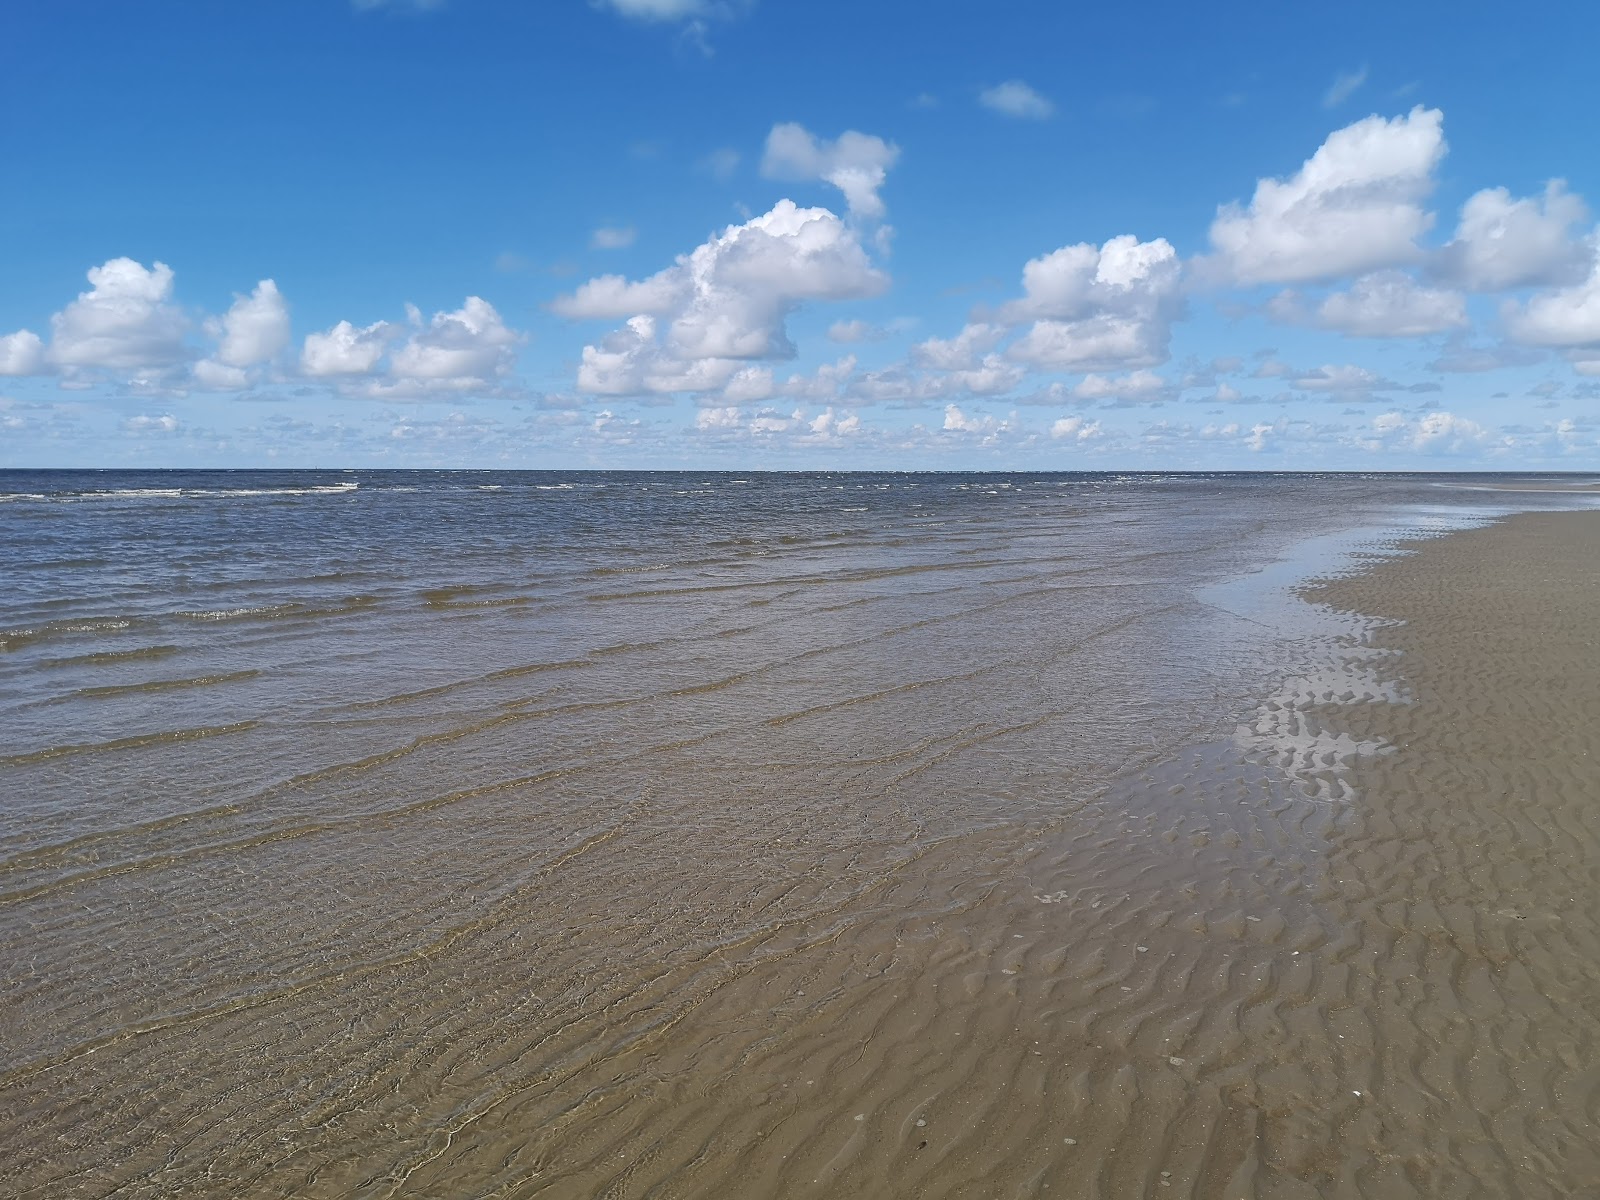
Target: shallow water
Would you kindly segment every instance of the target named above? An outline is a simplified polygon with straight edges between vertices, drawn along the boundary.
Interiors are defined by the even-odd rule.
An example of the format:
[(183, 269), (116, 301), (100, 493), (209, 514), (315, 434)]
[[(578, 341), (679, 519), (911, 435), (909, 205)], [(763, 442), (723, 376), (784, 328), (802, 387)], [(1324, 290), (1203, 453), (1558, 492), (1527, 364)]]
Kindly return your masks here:
[[(1172, 924), (1172, 895), (1238, 899), (1234, 923), (1284, 928), (1285, 881), (1326, 851), (1325, 801), (1346, 798), (1338, 763), (1364, 749), (1307, 741), (1298, 697), (1320, 695), (1308, 648), (1352, 636), (1290, 595), (1295, 578), (1361, 546), (1482, 519), (1485, 503), (1561, 507), (1570, 497), (1460, 490), (1435, 477), (0, 472), (0, 939), (8, 964), (0, 1073), (0, 1181), (19, 1195), (281, 1195), (977, 1194), (1005, 1160), (1020, 1192), (1049, 1186), (1067, 1149), (1103, 1136), (1102, 1163), (1187, 1087), (1178, 1052), (1171, 1081), (1130, 1083), (1104, 1062), (1078, 1071), (1107, 1114), (1084, 1139), (1028, 1125), (1029, 1111), (1051, 1112), (1025, 1043), (1141, 1055), (1153, 1027), (1122, 994), (1153, 1004), (1175, 976), (1217, 963), (1125, 937)], [(1048, 923), (1081, 908), (1086, 924), (1060, 963), (1102, 999), (1072, 1038), (1050, 1025), (1053, 998), (1012, 977), (1052, 953)], [(1230, 790), (1188, 799), (1182, 779), (1240, 766), (1245, 753), (1257, 787), (1307, 811), (1264, 830)], [(1219, 1091), (1195, 1180), (1237, 1178), (1246, 1135)], [(1162, 1021), (1224, 1026), (1237, 981), (1224, 979)], [(1134, 1185), (1108, 1166), (1109, 1196)]]

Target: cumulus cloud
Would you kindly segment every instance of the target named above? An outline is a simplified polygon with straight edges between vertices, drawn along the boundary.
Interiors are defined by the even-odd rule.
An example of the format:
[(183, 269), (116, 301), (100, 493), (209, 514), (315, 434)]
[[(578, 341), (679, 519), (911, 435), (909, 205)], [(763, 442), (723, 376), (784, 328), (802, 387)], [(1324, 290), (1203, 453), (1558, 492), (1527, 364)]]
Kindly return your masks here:
[(269, 361), (289, 344), (290, 326), (287, 304), (272, 279), (261, 280), (249, 295), (237, 297), (228, 311), (211, 329), (221, 337), (214, 358), (223, 364), (236, 367), (246, 367)]
[(1525, 344), (1549, 347), (1600, 347), (1600, 253), (1595, 253), (1587, 279), (1573, 286), (1537, 293), (1523, 306), (1509, 304), (1503, 314), (1511, 336)]
[(859, 416), (853, 413), (838, 413), (830, 406), (813, 418), (809, 426), (811, 433), (823, 437), (849, 437), (859, 432), (861, 427)]
[(944, 432), (992, 437), (1008, 429), (1007, 423), (987, 414), (968, 414), (952, 402), (945, 407), (942, 428)]
[(1468, 323), (1464, 296), (1458, 292), (1422, 286), (1404, 272), (1384, 271), (1358, 278), (1348, 290), (1329, 295), (1317, 309), (1313, 323), (1321, 327), (1354, 336), (1371, 337), (1411, 337), (1438, 333), (1465, 327)]
[(1563, 180), (1551, 180), (1542, 197), (1513, 199), (1506, 188), (1481, 189), (1463, 205), (1455, 237), (1440, 253), (1435, 267), (1442, 277), (1472, 291), (1491, 292), (1526, 286), (1557, 286), (1581, 281), (1593, 247), (1575, 233), (1576, 227), (1587, 221), (1588, 211), (1582, 200), (1568, 191)]
[(806, 301), (858, 299), (882, 292), (889, 280), (871, 261), (855, 230), (825, 208), (802, 209), (785, 199), (766, 214), (725, 229), (663, 271), (638, 284), (613, 276), (591, 281), (551, 307), (566, 317), (620, 315), (631, 307), (634, 312), (621, 328), (584, 348), (577, 381), (581, 392), (618, 395), (703, 390), (721, 387), (750, 360), (784, 359), (795, 353), (784, 328), (787, 316)]
[(1244, 442), (1247, 449), (1254, 453), (1260, 453), (1266, 449), (1269, 435), (1279, 434), (1284, 431), (1278, 423), (1269, 423), (1259, 422), (1252, 425)]
[(797, 123), (775, 124), (767, 139), (760, 172), (767, 178), (791, 180), (823, 180), (838, 188), (844, 195), (850, 214), (861, 219), (880, 220), (886, 211), (879, 193), (900, 152), (898, 147), (878, 137), (851, 130), (843, 133), (835, 140), (820, 139)]
[(459, 310), (436, 312), (426, 325), (421, 324), (420, 314), (411, 309), (413, 331), (392, 356), (390, 374), (396, 385), (457, 390), (482, 386), (511, 372), (521, 336), (506, 326), (496, 308), (478, 296), (469, 296)]
[(1103, 432), (1099, 421), (1087, 421), (1083, 416), (1072, 416), (1058, 419), (1052, 425), (1050, 431), (1051, 437), (1057, 439), (1072, 439), (1082, 443), (1102, 436)]
[(742, 405), (767, 400), (779, 395), (790, 398), (824, 402), (841, 398), (845, 386), (853, 374), (857, 361), (854, 356), (847, 355), (833, 363), (822, 364), (811, 374), (794, 373), (780, 383), (771, 367), (762, 365), (735, 366), (722, 385), (720, 393), (701, 396), (701, 404)]
[(1088, 375), (1073, 388), (1073, 395), (1083, 401), (1106, 401), (1124, 404), (1145, 403), (1169, 399), (1173, 393), (1167, 381), (1150, 370), (1139, 370), (1120, 376)]
[(1368, 442), (1369, 447), (1397, 446), (1420, 452), (1444, 454), (1459, 453), (1479, 449), (1492, 441), (1490, 433), (1479, 423), (1446, 411), (1435, 411), (1415, 419), (1397, 411), (1382, 413), (1372, 421), (1372, 428), (1376, 437)]
[(119, 257), (87, 272), (92, 287), (51, 319), (52, 333), (49, 358), (63, 367), (142, 371), (173, 366), (188, 356), (183, 340), (189, 323), (171, 300), (175, 273), (164, 263), (156, 262), (150, 269), (129, 258)]
[(1023, 275), (1024, 297), (1001, 307), (999, 318), (1010, 325), (1032, 320), (1031, 328), (1006, 351), (1013, 360), (1038, 369), (1107, 370), (1156, 365), (1167, 360), (1171, 324), (1182, 308), (1180, 266), (1175, 250), (1164, 238), (1142, 243), (1131, 235), (1122, 235), (1097, 248), (1087, 243), (1065, 247), (1025, 264)]
[(360, 329), (345, 319), (325, 332), (308, 334), (304, 342), (300, 362), (301, 372), (312, 377), (360, 376), (372, 373), (382, 358), (393, 335), (392, 326), (382, 320)]
[(909, 369), (903, 364), (868, 373), (849, 382), (848, 393), (859, 402), (886, 403), (910, 406), (957, 397), (992, 396), (1012, 390), (1027, 378), (1027, 370), (992, 352), (966, 366), (947, 370), (932, 368), (923, 371)]
[(949, 339), (931, 338), (912, 346), (911, 361), (916, 366), (941, 370), (960, 370), (973, 368), (983, 355), (994, 348), (1005, 335), (1006, 331), (1002, 326), (984, 323), (973, 323), (965, 326), (959, 334)]
[(1010, 80), (985, 89), (979, 93), (979, 103), (990, 110), (1012, 118), (1042, 120), (1047, 119), (1055, 113), (1055, 107), (1052, 101), (1021, 80)]
[(248, 296), (238, 296), (226, 314), (206, 322), (206, 331), (219, 341), (211, 357), (196, 362), (190, 370), (199, 386), (219, 390), (244, 388), (250, 383), (249, 368), (268, 362), (286, 348), (290, 339), (290, 323), (287, 304), (272, 279), (260, 281)]
[(632, 245), (636, 239), (637, 233), (633, 227), (599, 227), (591, 235), (591, 247), (598, 249), (622, 249)]
[(426, 322), (418, 309), (408, 305), (408, 329), (380, 321), (363, 328), (343, 320), (325, 332), (307, 335), (300, 356), (300, 372), (307, 377), (337, 380), (346, 393), (384, 398), (407, 399), (450, 393), (492, 389), (511, 373), (523, 336), (507, 326), (493, 305), (480, 297), (469, 296), (458, 310), (437, 312)]
[(558, 297), (549, 307), (556, 313), (569, 319), (618, 319), (637, 314), (664, 315), (683, 303), (690, 293), (692, 284), (680, 258), (678, 267), (669, 268), (641, 281), (632, 282), (620, 275), (608, 274), (589, 280), (570, 295)]
[(42, 339), (29, 330), (23, 329), (11, 334), (0, 336), (0, 376), (23, 376), (41, 373), (45, 368), (45, 357)]
[(1335, 278), (1417, 261), (1423, 255), (1415, 240), (1431, 228), (1434, 218), (1420, 203), (1433, 188), (1433, 172), (1445, 152), (1441, 112), (1418, 107), (1406, 116), (1388, 119), (1373, 115), (1333, 133), (1295, 175), (1286, 180), (1261, 178), (1248, 209), (1233, 202), (1221, 207), (1210, 231), (1213, 269), (1242, 284), (1305, 282)]
[(1354, 394), (1369, 394), (1375, 391), (1393, 390), (1400, 386), (1365, 368), (1353, 365), (1326, 365), (1304, 373), (1292, 380), (1292, 386), (1302, 390), (1338, 394), (1344, 399)]
[(696, 413), (695, 430), (721, 440), (754, 440), (764, 444), (837, 445), (863, 432), (861, 422), (856, 414), (829, 406), (813, 415), (802, 408), (785, 411), (774, 408), (747, 409), (736, 405), (716, 405), (700, 408)]

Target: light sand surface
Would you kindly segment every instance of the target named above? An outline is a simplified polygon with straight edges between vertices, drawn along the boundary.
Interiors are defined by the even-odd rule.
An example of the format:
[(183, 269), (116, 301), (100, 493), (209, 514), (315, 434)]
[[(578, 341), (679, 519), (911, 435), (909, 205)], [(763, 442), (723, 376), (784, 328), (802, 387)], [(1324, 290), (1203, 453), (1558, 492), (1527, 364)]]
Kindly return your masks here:
[[(582, 834), (545, 870), (417, 951), (371, 960), (335, 978), (309, 971), (266, 996), (219, 997), (199, 1020), (151, 1021), (0, 1078), (0, 1118), (15, 1156), (6, 1178), (16, 1195), (727, 1197), (1563, 1197), (1600, 1195), (1600, 514), (1530, 514), (1422, 543), (1308, 594), (1327, 609), (1325, 637), (1242, 718), (1237, 736), (1157, 755), (1109, 790), (1067, 798), (1055, 814), (925, 841), (908, 833), (942, 756), (969, 764), (938, 787), (1024, 786), (1039, 759), (951, 744), (911, 761), (893, 795), (908, 815), (907, 849), (825, 853), (777, 825), (735, 861), (704, 826), (705, 859), (653, 860), (611, 833)], [(668, 836), (671, 814), (646, 790), (630, 837)], [(862, 762), (824, 781), (839, 793), (898, 764)], [(723, 922), (691, 931), (715, 952), (683, 953), (693, 913)], [(834, 896), (831, 881), (865, 869), (877, 882)], [(802, 920), (746, 920), (787, 904)], [(385, 881), (346, 881), (351, 896)]]
[[(1231, 745), (1201, 747), (1024, 844), (968, 837), (885, 881), (863, 920), (820, 923), (756, 970), (730, 958), (726, 982), (671, 1030), (584, 1074), (578, 1091), (490, 1116), (500, 1139), (518, 1125), (542, 1130), (518, 1165), (529, 1194), (792, 1196), (1568, 1197), (1600, 1194), (1600, 577), (1600, 516), (1526, 515), (1412, 547), (1413, 553), (1312, 591), (1313, 600), (1364, 615), (1304, 675), (1286, 679)], [(445, 1194), (452, 1167), (448, 1151), (426, 1168), (430, 1193)]]

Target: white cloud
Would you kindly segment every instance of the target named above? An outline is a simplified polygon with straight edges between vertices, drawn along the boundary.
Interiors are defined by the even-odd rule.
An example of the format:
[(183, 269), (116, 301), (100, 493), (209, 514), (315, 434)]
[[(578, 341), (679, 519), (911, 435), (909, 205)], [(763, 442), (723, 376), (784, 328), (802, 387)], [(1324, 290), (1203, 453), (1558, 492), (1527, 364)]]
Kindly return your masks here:
[(966, 367), (947, 371), (935, 369), (920, 372), (897, 365), (850, 380), (847, 389), (849, 396), (857, 402), (914, 405), (956, 397), (991, 396), (1012, 390), (1027, 378), (1027, 371), (997, 354), (988, 354)]
[(1490, 433), (1478, 422), (1444, 411), (1435, 411), (1414, 419), (1399, 412), (1387, 412), (1373, 419), (1372, 428), (1377, 437), (1367, 444), (1372, 448), (1380, 448), (1385, 445), (1401, 447), (1416, 451), (1445, 454), (1466, 452), (1481, 448), (1492, 441)]
[(965, 392), (980, 395), (993, 395), (1008, 391), (1017, 386), (1027, 377), (1027, 371), (995, 354), (989, 354), (971, 367), (950, 372), (945, 378), (946, 386), (940, 389), (940, 394)]
[(122, 424), (124, 430), (135, 435), (166, 434), (177, 433), (181, 424), (171, 413), (154, 416), (141, 414), (125, 420)]
[(1432, 226), (1434, 218), (1419, 203), (1433, 188), (1433, 172), (1446, 150), (1440, 111), (1417, 108), (1406, 116), (1388, 120), (1374, 115), (1334, 132), (1294, 176), (1286, 180), (1260, 179), (1248, 210), (1233, 202), (1220, 208), (1210, 231), (1215, 267), (1241, 284), (1301, 282), (1339, 277), (1416, 261), (1422, 256), (1415, 240)]
[(324, 333), (311, 333), (305, 339), (300, 361), (301, 371), (306, 375), (314, 377), (355, 376), (373, 374), (395, 332), (389, 324), (381, 320), (363, 328), (357, 328), (346, 319)]
[(591, 235), (591, 247), (598, 249), (622, 249), (631, 246), (636, 239), (637, 233), (633, 227), (599, 227)]
[(191, 370), (194, 381), (202, 387), (214, 390), (237, 390), (248, 386), (250, 379), (248, 368), (267, 362), (283, 351), (290, 342), (290, 323), (287, 305), (272, 279), (261, 280), (249, 296), (238, 296), (226, 314), (206, 321), (206, 331), (219, 341), (212, 357), (195, 362)]
[(1523, 307), (1508, 303), (1504, 315), (1508, 329), (1514, 339), (1526, 344), (1555, 347), (1600, 346), (1600, 253), (1596, 253), (1588, 278), (1575, 286), (1542, 292), (1531, 297)]
[(774, 125), (767, 139), (760, 173), (767, 178), (794, 180), (823, 180), (838, 188), (844, 194), (850, 213), (860, 219), (879, 220), (886, 210), (879, 193), (900, 153), (898, 147), (878, 137), (850, 130), (831, 141), (820, 139), (795, 122)]
[(724, 385), (745, 361), (788, 358), (794, 353), (784, 328), (787, 315), (806, 301), (856, 299), (876, 294), (887, 286), (887, 277), (873, 265), (854, 230), (825, 208), (802, 209), (785, 199), (764, 215), (728, 228), (647, 281), (635, 284), (614, 276), (594, 280), (551, 306), (566, 316), (622, 315), (634, 301), (633, 313), (624, 326), (584, 349), (578, 377), (580, 391), (617, 395), (715, 389)]
[(771, 369), (767, 367), (751, 366), (736, 371), (723, 388), (722, 397), (730, 404), (740, 404), (763, 401), (774, 395), (775, 385)]
[(829, 406), (812, 415), (802, 407), (787, 411), (771, 407), (752, 410), (735, 404), (704, 406), (696, 411), (694, 426), (696, 431), (719, 441), (754, 441), (766, 446), (783, 445), (836, 445), (863, 432), (860, 420), (854, 413)]
[(979, 103), (991, 110), (1013, 118), (1043, 120), (1053, 115), (1055, 107), (1052, 101), (1021, 80), (1009, 80), (986, 89), (979, 93)]
[(1024, 297), (1002, 307), (998, 317), (1010, 325), (1032, 319), (1034, 325), (1006, 351), (1011, 359), (1039, 369), (1110, 370), (1160, 364), (1167, 359), (1171, 324), (1181, 310), (1180, 265), (1173, 247), (1164, 238), (1142, 243), (1131, 235), (1121, 235), (1097, 249), (1088, 243), (1065, 247), (1027, 263), (1023, 271)]
[(0, 336), (0, 376), (23, 376), (41, 373), (46, 368), (43, 341), (30, 330), (24, 329), (11, 334)]
[(242, 368), (230, 366), (207, 359), (195, 362), (190, 370), (193, 380), (200, 388), (215, 391), (240, 390), (247, 388), (251, 381), (250, 373)]
[(1104, 435), (1099, 421), (1088, 421), (1082, 416), (1073, 416), (1058, 419), (1052, 424), (1050, 432), (1053, 439), (1074, 439), (1081, 442), (1092, 440)]
[(1440, 252), (1436, 266), (1441, 276), (1472, 291), (1493, 292), (1525, 286), (1557, 286), (1581, 280), (1593, 246), (1574, 234), (1575, 228), (1585, 222), (1589, 212), (1581, 199), (1566, 190), (1564, 180), (1549, 181), (1542, 197), (1513, 199), (1506, 188), (1481, 189), (1463, 205), (1455, 238)]
[(1268, 434), (1282, 432), (1276, 425), (1258, 422), (1251, 427), (1249, 435), (1245, 440), (1246, 448), (1255, 453), (1259, 453), (1266, 449)]
[(706, 16), (714, 11), (714, 6), (706, 0), (597, 0), (602, 5), (625, 17), (648, 21), (668, 22)]
[(910, 357), (913, 364), (920, 367), (950, 371), (974, 368), (983, 356), (998, 344), (1007, 331), (1001, 326), (983, 323), (973, 323), (965, 326), (956, 337), (949, 339), (930, 338), (912, 347)]
[(343, 392), (378, 398), (410, 399), (494, 388), (512, 372), (522, 335), (508, 327), (491, 303), (470, 295), (458, 310), (436, 312), (426, 323), (417, 308), (407, 305), (409, 331), (398, 344), (404, 329), (381, 320), (361, 329), (344, 320), (327, 331), (306, 336), (299, 368), (304, 376), (338, 380)]
[(1138, 310), (1152, 297), (1163, 298), (1177, 291), (1179, 264), (1173, 247), (1163, 238), (1141, 243), (1132, 235), (1120, 235), (1098, 248), (1086, 243), (1067, 246), (1028, 262), (1023, 269), (1024, 297), (1003, 307), (999, 316), (1010, 324), (1032, 319), (1078, 320), (1101, 311)]
[(1170, 398), (1172, 392), (1166, 380), (1149, 370), (1138, 370), (1126, 375), (1111, 377), (1090, 373), (1073, 388), (1073, 395), (1080, 399), (1091, 401), (1114, 401), (1124, 403), (1150, 402)]
[(631, 282), (621, 275), (603, 275), (587, 281), (571, 295), (558, 297), (549, 307), (556, 313), (569, 319), (618, 319), (639, 314), (664, 315), (683, 303), (689, 293), (691, 282), (680, 258), (678, 267), (669, 268), (638, 282)]
[(990, 415), (978, 414), (969, 416), (958, 405), (951, 403), (946, 406), (942, 428), (946, 432), (992, 436), (1007, 429), (1007, 424)]
[(1011, 358), (1038, 370), (1111, 370), (1143, 364), (1156, 365), (1167, 358), (1165, 331), (1159, 339), (1152, 337), (1155, 327), (1128, 317), (1103, 315), (1075, 322), (1039, 321), (1007, 351)]
[(1338, 73), (1323, 98), (1323, 107), (1331, 109), (1340, 105), (1364, 85), (1368, 77), (1368, 68), (1364, 66), (1357, 71)]
[(743, 413), (737, 406), (722, 406), (699, 409), (696, 414), (696, 428), (703, 431), (737, 429), (743, 424)]
[(1355, 365), (1327, 365), (1307, 372), (1292, 380), (1292, 386), (1302, 390), (1340, 394), (1363, 393), (1384, 390), (1393, 390), (1397, 385), (1369, 370)]
[(860, 418), (852, 413), (836, 414), (834, 409), (830, 406), (810, 421), (808, 428), (813, 435), (824, 438), (843, 438), (852, 436), (860, 431)]
[(420, 314), (412, 311), (414, 330), (391, 358), (390, 375), (394, 385), (404, 389), (438, 389), (461, 390), (480, 387), (511, 373), (521, 336), (506, 326), (493, 305), (479, 297), (470, 295), (459, 310), (435, 313), (427, 325), (420, 325)]
[(1437, 333), (1465, 327), (1468, 323), (1464, 296), (1458, 292), (1422, 286), (1401, 271), (1384, 271), (1358, 278), (1348, 291), (1335, 293), (1327, 297), (1317, 310), (1314, 324), (1356, 337), (1411, 337)]
[(236, 367), (245, 367), (269, 361), (289, 344), (290, 326), (287, 306), (273, 279), (259, 281), (250, 295), (238, 297), (219, 323), (220, 342), (214, 358), (221, 363)]
[(180, 310), (170, 303), (174, 274), (166, 264), (158, 262), (148, 269), (132, 259), (116, 258), (86, 273), (92, 287), (52, 318), (52, 337), (48, 358), (65, 367), (141, 371), (172, 366), (188, 356), (182, 340), (189, 325)]
[(755, 0), (590, 0), (595, 7), (608, 9), (625, 18), (646, 24), (667, 25), (678, 24), (686, 42), (708, 56), (712, 54), (707, 35), (711, 20), (730, 18), (753, 4)]

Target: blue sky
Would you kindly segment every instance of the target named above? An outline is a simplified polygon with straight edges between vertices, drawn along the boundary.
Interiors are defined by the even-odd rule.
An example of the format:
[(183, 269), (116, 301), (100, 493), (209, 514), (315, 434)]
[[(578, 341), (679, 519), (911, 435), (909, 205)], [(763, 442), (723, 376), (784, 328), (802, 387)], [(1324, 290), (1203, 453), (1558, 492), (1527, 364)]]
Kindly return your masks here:
[(0, 42), (0, 466), (253, 466), (1600, 469), (1600, 275), (1595, 234), (1600, 172), (1590, 116), (1600, 108), (1600, 14), (1588, 6), (1180, 4), (789, 3), (778, 0), (278, 0), (271, 4), (12, 0)]

